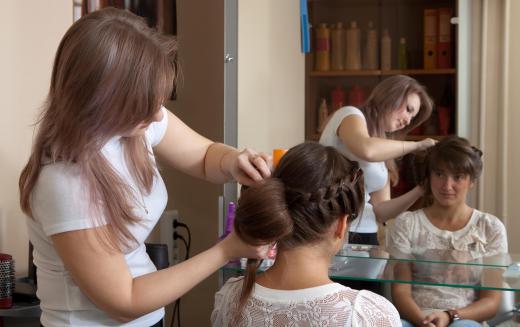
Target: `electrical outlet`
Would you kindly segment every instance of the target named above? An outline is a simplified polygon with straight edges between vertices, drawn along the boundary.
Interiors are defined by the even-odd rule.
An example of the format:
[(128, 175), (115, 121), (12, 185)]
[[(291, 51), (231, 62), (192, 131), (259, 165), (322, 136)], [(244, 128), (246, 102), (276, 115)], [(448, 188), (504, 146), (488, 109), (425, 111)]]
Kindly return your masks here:
[(167, 244), (168, 250), (168, 257), (170, 266), (175, 264), (179, 262), (179, 253), (178, 240), (173, 241), (173, 235), (174, 231), (173, 224), (174, 219), (179, 219), (178, 210), (169, 210), (162, 213), (160, 221), (160, 240), (162, 244)]

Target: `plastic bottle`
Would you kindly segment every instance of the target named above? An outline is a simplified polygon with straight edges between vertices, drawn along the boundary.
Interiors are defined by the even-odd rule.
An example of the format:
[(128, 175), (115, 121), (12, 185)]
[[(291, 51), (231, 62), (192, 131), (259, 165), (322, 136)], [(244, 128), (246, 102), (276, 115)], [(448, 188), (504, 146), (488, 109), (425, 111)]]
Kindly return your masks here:
[(452, 87), (448, 82), (445, 87), (440, 101), (437, 107), (438, 119), (438, 131), (440, 135), (449, 135), (450, 133), (452, 120), (453, 110), (453, 106), (455, 102)]
[(322, 132), (328, 119), (328, 109), (326, 101), (326, 99), (322, 97), (321, 102), (318, 111), (318, 119), (317, 130), (320, 134)]
[(326, 24), (321, 23), (316, 30), (315, 65), (315, 70), (320, 71), (330, 71), (330, 31)]
[(386, 28), (383, 32), (381, 42), (381, 69), (384, 70), (390, 70), (391, 68), (391, 38), (387, 29)]
[(354, 106), (359, 108), (365, 101), (365, 93), (363, 89), (358, 85), (354, 85), (350, 91), (349, 94), (349, 105)]
[(361, 43), (360, 31), (357, 25), (357, 21), (352, 21), (349, 28), (346, 31), (346, 57), (345, 66), (346, 70), (361, 70), (361, 49), (360, 51)]
[(344, 52), (345, 52), (345, 34), (342, 22), (338, 22), (331, 32), (331, 70), (344, 70), (344, 64), (343, 64), (345, 56)]
[(373, 70), (378, 69), (378, 55), (377, 57), (378, 49), (378, 41), (377, 32), (373, 25), (373, 21), (369, 21), (366, 36), (366, 40), (363, 59), (363, 65), (364, 69), (368, 69)]
[(234, 221), (236, 208), (236, 204), (233, 202), (229, 202), (228, 207), (226, 221), (225, 229), (223, 235), (220, 236), (219, 239), (220, 240), (224, 239), (227, 236), (232, 232), (233, 228)]
[(340, 85), (337, 85), (333, 90), (331, 93), (331, 102), (332, 112), (336, 111), (338, 109), (346, 105), (346, 96), (344, 88)]
[(407, 49), (406, 38), (402, 37), (401, 37), (399, 42), (398, 53), (398, 68), (403, 70), (408, 68), (407, 61)]
[(273, 149), (272, 158), (273, 156), (273, 169), (276, 168), (279, 162), (283, 156), (288, 150), (287, 149), (275, 148), (277, 149)]

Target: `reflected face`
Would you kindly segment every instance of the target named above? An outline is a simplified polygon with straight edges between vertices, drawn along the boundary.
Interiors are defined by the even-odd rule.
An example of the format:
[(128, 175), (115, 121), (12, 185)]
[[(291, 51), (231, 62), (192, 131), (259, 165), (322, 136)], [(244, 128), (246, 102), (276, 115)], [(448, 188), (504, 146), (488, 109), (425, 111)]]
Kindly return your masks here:
[(455, 173), (443, 168), (432, 170), (430, 177), (431, 190), (435, 202), (442, 206), (457, 206), (465, 203), (467, 194), (469, 190), (473, 185), (470, 175), (463, 173)]
[(158, 122), (162, 120), (163, 118), (163, 112), (162, 110), (158, 110), (152, 117), (151, 121), (147, 122), (143, 122), (139, 124), (130, 131), (124, 135), (122, 136), (127, 137), (142, 136), (145, 134), (146, 130), (152, 122)]
[(407, 96), (400, 107), (390, 112), (387, 117), (385, 131), (388, 132), (394, 132), (403, 129), (411, 123), (413, 119), (419, 112), (421, 104), (420, 98), (417, 93), (412, 93)]

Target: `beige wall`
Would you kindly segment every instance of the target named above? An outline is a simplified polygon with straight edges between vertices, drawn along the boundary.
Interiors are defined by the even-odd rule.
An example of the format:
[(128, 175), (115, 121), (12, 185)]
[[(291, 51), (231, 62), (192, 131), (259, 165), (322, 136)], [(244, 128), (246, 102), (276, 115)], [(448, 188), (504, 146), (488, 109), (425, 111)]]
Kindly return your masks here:
[(483, 175), (480, 181), (480, 192), (478, 208), (491, 213), (502, 219), (508, 231), (509, 249), (510, 253), (520, 253), (520, 240), (516, 235), (520, 227), (520, 208), (516, 203), (515, 195), (520, 193), (520, 147), (518, 141), (520, 137), (520, 131), (516, 125), (520, 122), (520, 115), (517, 106), (520, 101), (520, 95), (514, 87), (520, 83), (520, 41), (517, 36), (520, 29), (520, 23), (517, 18), (520, 13), (520, 2), (515, 0), (502, 0), (500, 1), (482, 1), (482, 26), (478, 26), (483, 32), (478, 34), (482, 48), (478, 51), (473, 53), (475, 62), (479, 69), (478, 82), (480, 91), (475, 94), (475, 101), (479, 119), (478, 126), (471, 134), (478, 134), (478, 143), (484, 153), (484, 166)]
[(518, 126), (520, 122), (520, 93), (517, 88), (520, 84), (520, 40), (517, 35), (520, 31), (520, 2), (516, 0), (511, 0), (507, 1), (510, 6), (507, 11), (509, 15), (506, 20), (509, 28), (508, 35), (508, 63), (506, 80), (507, 84), (505, 104), (506, 108), (506, 115), (504, 118), (506, 157), (505, 167), (507, 171), (507, 176), (505, 188), (506, 193), (501, 195), (505, 198), (505, 213), (507, 217), (509, 240), (509, 247), (511, 252), (520, 253), (520, 239), (517, 234), (520, 230), (520, 208), (518, 200), (515, 196), (520, 195), (520, 127)]
[(287, 148), (304, 141), (304, 80), (305, 67), (304, 56), (300, 51), (299, 0), (283, 0), (255, 1), (241, 0), (239, 5), (238, 76), (238, 143), (239, 147), (251, 147), (271, 154), (273, 148)]
[(48, 90), (54, 54), (60, 39), (72, 22), (72, 1), (56, 0), (37, 1), (1, 0), (0, 5), (0, 108), (2, 116), (0, 125), (0, 252), (12, 254), (17, 262), (17, 273), (21, 274), (27, 272), (27, 249), (28, 239), (25, 227), (25, 218), (18, 206), (18, 179), (20, 172), (28, 158), (32, 141), (33, 129), (31, 124), (35, 122), (39, 108), (44, 100)]

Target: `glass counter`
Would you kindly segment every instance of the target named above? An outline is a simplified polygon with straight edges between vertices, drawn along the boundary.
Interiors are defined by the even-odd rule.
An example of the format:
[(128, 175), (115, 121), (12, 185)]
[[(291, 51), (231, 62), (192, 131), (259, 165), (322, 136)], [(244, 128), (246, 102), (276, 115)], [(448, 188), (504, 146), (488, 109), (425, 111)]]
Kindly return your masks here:
[[(494, 290), (520, 291), (520, 255), (502, 254), (484, 257), (476, 253), (465, 252), (452, 250), (445, 251), (426, 249), (407, 254), (396, 251), (388, 251), (382, 247), (365, 245), (348, 244), (333, 258), (329, 271), (329, 276), (335, 280), (352, 280), (373, 281), (389, 283), (403, 283)], [(239, 275), (243, 270), (240, 263), (236, 262), (227, 264), (223, 269), (224, 274)], [(262, 265), (260, 271), (267, 269), (268, 265)], [(405, 273), (411, 269), (411, 273)]]

